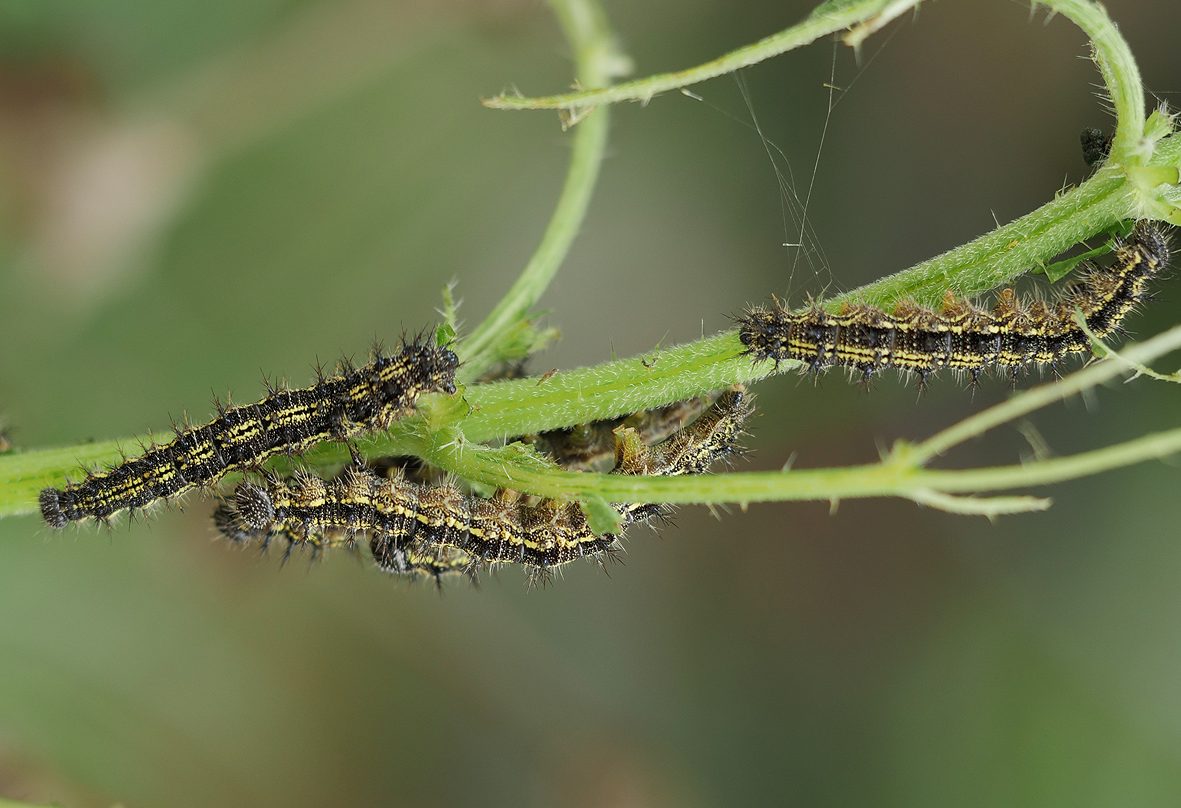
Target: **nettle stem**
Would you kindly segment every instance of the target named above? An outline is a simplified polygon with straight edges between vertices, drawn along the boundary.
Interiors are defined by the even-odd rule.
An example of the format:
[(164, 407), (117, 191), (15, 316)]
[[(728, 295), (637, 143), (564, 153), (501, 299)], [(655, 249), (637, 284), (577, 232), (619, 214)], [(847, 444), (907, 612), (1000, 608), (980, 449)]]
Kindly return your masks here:
[[(587, 117), (574, 135), (570, 163), (561, 194), (541, 241), (516, 282), (484, 320), (455, 347), (462, 360), (459, 378), (466, 383), (478, 379), (498, 362), (528, 356), (544, 339), (527, 318), (559, 269), (582, 225), (595, 187), (606, 148), (609, 125), (608, 109), (602, 109)], [(601, 10), (593, 3), (582, 0), (553, 0), (551, 4), (574, 51), (577, 78), (580, 84), (591, 88), (605, 86), (611, 78), (628, 68), (627, 58), (618, 51), (613, 35)]]
[[(468, 385), (457, 397), (425, 396), (417, 413), (388, 432), (359, 441), (366, 455), (414, 454), (467, 480), (548, 496), (589, 500), (702, 503), (896, 496), (957, 513), (997, 514), (1045, 507), (1047, 501), (1030, 497), (979, 498), (965, 495), (1065, 480), (1168, 454), (1181, 447), (1181, 431), (1168, 432), (1077, 455), (1022, 466), (944, 471), (925, 469), (924, 464), (963, 439), (1118, 374), (1128, 361), (1145, 363), (1181, 345), (1181, 330), (1176, 329), (1112, 359), (1014, 398), (917, 445), (899, 444), (883, 462), (860, 467), (661, 478), (565, 472), (516, 447), (489, 448), (485, 442), (619, 416), (795, 368), (795, 362), (752, 364), (733, 330), (672, 348), (541, 378)], [(967, 297), (995, 289), (1068, 248), (1130, 219), (1153, 218), (1179, 223), (1173, 197), (1181, 163), (1181, 144), (1166, 115), (1145, 118), (1143, 89), (1131, 52), (1102, 7), (1088, 0), (1046, 0), (1040, 4), (1076, 22), (1087, 34), (1118, 120), (1109, 160), (1094, 176), (1036, 210), (944, 254), (826, 302), (834, 307), (850, 299), (887, 308), (903, 300), (934, 305), (948, 289)], [(585, 214), (604, 150), (607, 126), (606, 109), (591, 109), (618, 100), (640, 100), (754, 63), (846, 28), (846, 41), (856, 44), (919, 0), (830, 0), (797, 26), (700, 67), (603, 88), (538, 99), (498, 97), (495, 107), (563, 109), (578, 126), (571, 164), (557, 209), (537, 251), (512, 289), (484, 322), (457, 344), (465, 363), (462, 380), (470, 382), (498, 360), (523, 355), (540, 340), (529, 315), (562, 261)], [(59, 484), (82, 463), (116, 462), (119, 445), (133, 447), (135, 438), (102, 443), (27, 452), (0, 458), (0, 516), (32, 512), (39, 488)], [(572, 45), (582, 86), (604, 85), (620, 61), (601, 10), (592, 0), (550, 0)], [(325, 468), (348, 461), (346, 447), (325, 444), (302, 458), (309, 466)]]
[(597, 88), (537, 98), (503, 94), (484, 100), (485, 106), (496, 109), (520, 110), (535, 109), (563, 110), (568, 113), (622, 101), (647, 103), (658, 94), (686, 87), (736, 71), (811, 43), (824, 36), (847, 29), (854, 35), (867, 30), (875, 30), (904, 11), (917, 6), (922, 0), (829, 0), (816, 8), (807, 18), (785, 30), (703, 64), (683, 70), (660, 74), (604, 88)]

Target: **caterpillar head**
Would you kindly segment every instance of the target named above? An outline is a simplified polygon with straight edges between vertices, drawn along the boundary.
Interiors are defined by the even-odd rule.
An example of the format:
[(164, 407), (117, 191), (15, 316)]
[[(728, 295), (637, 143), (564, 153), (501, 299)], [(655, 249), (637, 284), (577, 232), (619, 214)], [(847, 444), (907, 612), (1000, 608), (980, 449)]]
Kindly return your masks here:
[(233, 497), (233, 510), (240, 527), (256, 530), (264, 530), (270, 528), (274, 523), (276, 514), (274, 504), (266, 488), (253, 483), (245, 482), (238, 486)]

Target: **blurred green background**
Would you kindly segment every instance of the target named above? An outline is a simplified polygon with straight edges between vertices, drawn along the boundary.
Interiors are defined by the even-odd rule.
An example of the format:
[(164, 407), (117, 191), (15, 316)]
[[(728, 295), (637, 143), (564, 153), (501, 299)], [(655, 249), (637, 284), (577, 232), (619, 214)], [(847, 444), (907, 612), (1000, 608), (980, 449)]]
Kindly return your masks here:
[[(52, 534), (34, 517), (0, 522), (0, 795), (83, 806), (325, 805), (1176, 805), (1181, 797), (1181, 563), (1177, 463), (1144, 466), (1056, 488), (1051, 512), (988, 524), (887, 501), (756, 507), (715, 517), (689, 508), (659, 538), (637, 529), (609, 578), (588, 563), (533, 591), (516, 572), (443, 592), (390, 580), (345, 556), (286, 566), (214, 542), (206, 504), (194, 498), (150, 523)], [(0, 3), (0, 405), (20, 446), (42, 446), (145, 432), (184, 412), (204, 418), (212, 392), (255, 397), (261, 370), (305, 382), (311, 365), (434, 321), (441, 287), (456, 278), (469, 323), (486, 313), (532, 251), (559, 188), (570, 141), (552, 114), (491, 112), (477, 99), (514, 85), (530, 93), (562, 90), (572, 75), (566, 49), (546, 8), (537, 2), (111, 0), (105, 3)], [(702, 102), (675, 93), (615, 110), (610, 153), (587, 225), (545, 302), (565, 339), (533, 364), (538, 371), (601, 361), (718, 331), (750, 300), (847, 289), (937, 253), (1037, 206), (1084, 175), (1077, 131), (1105, 124), (1082, 34), (1014, 2), (931, 3), (869, 42), (861, 64), (826, 42), (694, 89)], [(833, 372), (817, 386), (785, 376), (761, 385), (749, 469), (866, 462), (897, 437), (921, 437), (1007, 394), (995, 379), (973, 394), (946, 378), (923, 395), (889, 377), (867, 394)], [(648, 5), (611, 0), (606, 8), (641, 74), (693, 64), (795, 22), (810, 4), (705, 0)], [(1031, 456), (1040, 439), (1054, 452), (1077, 451), (1175, 424), (1176, 390), (1146, 382), (1102, 389), (958, 451), (947, 463), (980, 465)], [(1135, 50), (1147, 83), (1164, 100), (1181, 89), (1180, 6), (1115, 0), (1107, 5)], [(849, 89), (831, 114), (808, 214), (826, 262), (781, 245), (798, 235), (753, 117), (789, 161), (796, 191), (805, 196), (829, 104), (828, 81)], [(1130, 328), (1145, 336), (1175, 322), (1181, 282), (1174, 280)]]

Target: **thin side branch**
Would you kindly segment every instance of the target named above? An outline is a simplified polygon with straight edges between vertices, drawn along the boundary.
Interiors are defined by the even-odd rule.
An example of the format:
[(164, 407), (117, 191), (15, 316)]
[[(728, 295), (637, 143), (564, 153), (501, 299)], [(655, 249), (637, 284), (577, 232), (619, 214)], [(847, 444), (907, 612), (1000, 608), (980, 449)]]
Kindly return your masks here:
[[(1008, 400), (967, 418), (917, 445), (895, 448), (900, 460), (913, 465), (922, 465), (951, 448), (978, 436), (1002, 424), (1010, 422), (1037, 410), (1093, 387), (1126, 372), (1127, 363), (1108, 359), (1093, 364), (1060, 380), (1026, 391)], [(1181, 348), (1181, 325), (1144, 342), (1129, 347), (1123, 352), (1126, 359), (1139, 365)]]
[[(505, 355), (504, 345), (518, 337), (517, 328), (531, 328), (526, 319), (562, 264), (584, 220), (599, 174), (606, 147), (609, 127), (608, 111), (604, 109), (584, 122), (575, 134), (569, 168), (559, 200), (541, 241), (518, 279), (492, 311), (456, 348), (463, 361), (459, 379), (465, 383), (477, 379)], [(550, 0), (574, 53), (578, 80), (584, 87), (605, 87), (625, 59), (616, 49), (614, 36), (600, 8), (591, 0)]]
[(647, 102), (660, 93), (683, 88), (738, 70), (811, 43), (826, 35), (877, 19), (892, 8), (901, 4), (908, 7), (917, 6), (921, 0), (831, 0), (819, 6), (806, 18), (792, 27), (693, 68), (651, 76), (601, 89), (592, 89), (536, 98), (504, 94), (483, 100), (485, 106), (496, 109), (556, 109), (570, 111), (624, 101)]

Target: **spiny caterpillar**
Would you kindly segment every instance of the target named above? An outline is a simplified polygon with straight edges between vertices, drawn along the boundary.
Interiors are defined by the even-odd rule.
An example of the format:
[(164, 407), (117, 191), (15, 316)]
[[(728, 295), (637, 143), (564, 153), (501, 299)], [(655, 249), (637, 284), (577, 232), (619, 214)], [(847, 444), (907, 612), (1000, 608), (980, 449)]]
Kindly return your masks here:
[[(258, 544), (265, 551), (273, 541), (286, 542), (284, 562), (298, 546), (311, 548), (313, 561), (324, 552), (336, 549), (345, 549), (355, 553), (357, 533), (337, 528), (324, 530), (314, 535), (292, 532), (290, 524), (276, 524), (269, 530), (256, 530), (243, 527), (232, 506), (223, 503), (214, 513), (214, 523), (222, 537), (237, 545)], [(384, 570), (412, 578), (423, 576), (433, 578), (437, 583), (445, 575), (453, 573), (463, 574), (476, 581), (477, 560), (462, 550), (451, 547), (430, 547), (414, 541), (405, 547), (389, 549), (384, 560)]]
[[(599, 556), (616, 548), (618, 537), (612, 534), (594, 535), (578, 503), (533, 499), (504, 490), (489, 500), (467, 494), (453, 484), (427, 485), (411, 482), (399, 473), (387, 480), (353, 467), (331, 482), (303, 472), (285, 480), (270, 478), (263, 484), (242, 482), (226, 505), (214, 515), (220, 531), (234, 542), (269, 541), (275, 537), (316, 549), (350, 544), (358, 536), (368, 536), (375, 564), (386, 572), (440, 574), (450, 571), (473, 572), (478, 565), (514, 563), (545, 571), (584, 557)], [(618, 474), (698, 474), (733, 452), (752, 407), (746, 390), (736, 387), (723, 394), (712, 407), (694, 423), (653, 450), (641, 444), (634, 432), (621, 438)], [(665, 514), (665, 506), (645, 504), (617, 505), (623, 526)]]
[[(621, 428), (633, 430), (640, 446), (649, 447), (665, 441), (696, 419), (720, 397), (720, 391), (626, 416), (528, 436), (523, 439), (564, 469), (608, 471), (618, 463), (626, 445), (614, 430)], [(310, 548), (313, 561), (326, 550), (341, 548), (356, 551), (355, 532), (339, 528), (327, 529), (310, 536), (294, 532), (294, 526), (286, 522), (267, 530), (245, 529), (236, 517), (232, 505), (224, 503), (214, 513), (215, 527), (223, 537), (238, 545), (257, 544), (265, 551), (272, 542), (285, 543), (284, 560), (298, 547)], [(423, 576), (432, 578), (437, 582), (448, 573), (462, 573), (476, 581), (480, 560), (455, 547), (426, 547), (420, 542), (411, 542), (407, 546), (397, 547), (387, 543), (376, 550), (382, 554), (381, 569), (413, 578)], [(399, 477), (424, 488), (443, 484), (447, 476), (414, 457), (380, 457), (364, 461), (365, 465), (379, 478)], [(636, 473), (644, 473), (643, 463), (650, 457), (641, 450), (629, 451), (621, 463)]]
[(1166, 266), (1169, 256), (1168, 242), (1160, 229), (1148, 222), (1137, 222), (1130, 236), (1116, 247), (1111, 267), (1091, 270), (1083, 282), (1071, 288), (1063, 299), (1052, 305), (1040, 301), (1024, 306), (1011, 288), (1001, 291), (991, 312), (949, 294), (940, 312), (902, 303), (890, 314), (872, 306), (847, 304), (835, 314), (816, 306), (796, 314), (777, 301), (773, 308), (754, 307), (740, 318), (739, 337), (755, 360), (800, 360), (814, 372), (837, 364), (859, 371), (866, 382), (885, 367), (917, 372), (921, 381), (939, 369), (948, 368), (969, 373), (974, 383), (987, 367), (1013, 370), (1032, 365), (1052, 365), (1068, 355), (1089, 352), (1092, 342), (1076, 318), (1079, 311), (1089, 331), (1101, 338), (1117, 330), (1124, 317), (1144, 298), (1148, 282)]
[(60, 529), (70, 522), (92, 517), (103, 522), (122, 509), (134, 511), (198, 486), (211, 484), (229, 472), (254, 468), (279, 452), (297, 453), (325, 440), (344, 441), (360, 433), (388, 428), (392, 422), (412, 410), (419, 395), (430, 392), (455, 393), (454, 377), (459, 362), (454, 352), (421, 339), (403, 343), (399, 351), (389, 355), (376, 348), (372, 361), (358, 369), (345, 361), (336, 375), (327, 376), (318, 371), (316, 384), (300, 390), (268, 384), (268, 396), (257, 403), (236, 407), (217, 405), (218, 417), (203, 426), (176, 428), (176, 438), (169, 443), (150, 447), (142, 454), (106, 471), (90, 473), (80, 484), (67, 483), (65, 489), (45, 488), (40, 495), (40, 510), (47, 524)]
[(715, 392), (618, 418), (596, 421), (569, 428), (544, 432), (521, 438), (566, 470), (610, 471), (616, 459), (617, 440), (616, 431), (621, 427), (634, 429), (643, 445), (653, 446), (680, 432), (716, 402), (721, 393)]

